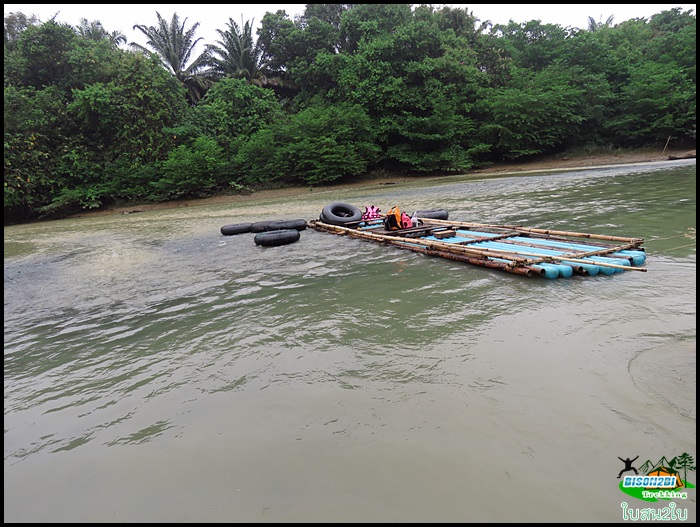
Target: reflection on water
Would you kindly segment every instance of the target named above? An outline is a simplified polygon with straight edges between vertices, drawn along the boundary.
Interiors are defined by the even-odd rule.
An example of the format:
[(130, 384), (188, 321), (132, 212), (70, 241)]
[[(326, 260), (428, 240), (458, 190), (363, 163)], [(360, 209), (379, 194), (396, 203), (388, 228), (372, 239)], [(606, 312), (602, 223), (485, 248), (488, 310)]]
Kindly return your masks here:
[[(56, 221), (5, 228), (5, 521), (621, 521), (620, 502), (630, 498), (617, 490), (618, 457), (669, 458), (686, 452), (695, 457), (695, 161), (493, 178), (455, 177), (421, 183), (311, 193), (292, 202), (276, 200)], [(551, 280), (521, 277), (307, 229), (296, 244), (265, 248), (254, 245), (251, 234), (221, 236), (221, 225), (265, 219), (315, 218), (331, 200), (407, 209), (448, 209), (451, 219), (522, 225), (646, 238), (648, 272)], [(677, 502), (695, 522), (695, 499)]]

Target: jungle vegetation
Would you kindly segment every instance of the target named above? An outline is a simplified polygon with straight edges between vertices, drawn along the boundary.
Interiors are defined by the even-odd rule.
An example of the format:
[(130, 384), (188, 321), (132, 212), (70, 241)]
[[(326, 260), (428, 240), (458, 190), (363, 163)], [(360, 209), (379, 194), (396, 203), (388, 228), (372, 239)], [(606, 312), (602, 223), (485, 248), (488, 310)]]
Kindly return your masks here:
[(133, 23), (148, 39), (147, 45), (128, 44), (124, 36), (85, 19), (76, 27), (18, 12), (4, 17), (4, 223), (63, 217), (82, 211), (118, 205), (195, 198), (285, 186), (315, 186), (383, 174), (451, 174), (505, 160), (519, 160), (582, 148), (628, 149), (668, 143), (694, 146), (696, 130), (696, 18), (693, 12), (673, 9), (614, 25), (614, 18), (580, 29), (532, 21), (498, 26), (465, 9), (405, 4), (307, 4), (303, 15), (291, 20), (285, 11), (268, 12), (254, 35), (252, 21), (227, 20), (214, 43), (197, 39), (198, 22), (156, 13), (157, 25)]

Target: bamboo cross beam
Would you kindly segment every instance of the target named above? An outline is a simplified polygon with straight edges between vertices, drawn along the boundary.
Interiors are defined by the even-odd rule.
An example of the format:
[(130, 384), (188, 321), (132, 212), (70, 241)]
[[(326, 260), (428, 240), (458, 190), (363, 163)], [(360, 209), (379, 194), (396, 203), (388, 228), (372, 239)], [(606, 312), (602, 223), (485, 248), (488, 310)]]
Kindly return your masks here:
[[(396, 236), (390, 236), (339, 226), (317, 222), (316, 225), (325, 230), (343, 232), (352, 236), (381, 241), (394, 244), (412, 244), (435, 248), (443, 251), (475, 255), (483, 257), (496, 258), (510, 260), (513, 265), (523, 265), (528, 266), (557, 261), (569, 261), (577, 263), (645, 272), (648, 271), (644, 268), (626, 266), (605, 262), (585, 260), (580, 260), (580, 256), (588, 256), (588, 253), (577, 253), (571, 256), (563, 255), (544, 255), (527, 251), (494, 248), (482, 249), (451, 243), (428, 240), (417, 238), (404, 239)], [(519, 256), (528, 256), (536, 258), (523, 258)], [(597, 251), (592, 251), (594, 256)]]
[[(599, 251), (592, 251), (580, 253), (571, 253), (559, 255), (543, 255), (540, 253), (527, 251), (495, 248), (490, 248), (486, 251), (494, 253), (501, 253), (504, 255), (512, 255), (531, 256), (535, 258), (519, 262), (524, 265), (535, 265), (539, 263), (560, 262), (570, 262), (607, 267), (621, 269), (631, 271), (631, 270), (643, 272), (647, 272), (647, 268), (620, 265), (609, 262), (602, 262), (598, 260), (587, 260), (581, 259), (586, 257), (603, 256)], [(468, 247), (463, 244), (458, 247)], [(507, 258), (507, 256), (499, 256), (503, 258)], [(454, 244), (446, 244), (449, 246)]]
[[(529, 266), (552, 261), (558, 259), (554, 257), (541, 257), (536, 259), (520, 257), (518, 252), (498, 249), (481, 249), (452, 243), (427, 240), (416, 238), (403, 238), (399, 236), (389, 236), (351, 228), (316, 222), (314, 226), (323, 230), (341, 232), (354, 237), (370, 239), (396, 245), (406, 245), (421, 246), (450, 253), (463, 254), (485, 258), (494, 258), (510, 261), (509, 266)], [(591, 262), (585, 261), (589, 266), (594, 264)], [(521, 253), (525, 255), (531, 255), (531, 253)]]
[(439, 242), (417, 238), (411, 238), (407, 239), (395, 236), (389, 236), (320, 222), (311, 222), (311, 226), (321, 230), (341, 232), (354, 237), (369, 239), (386, 242), (386, 243), (416, 245), (435, 248), (455, 253), (469, 254), (484, 257), (490, 257), (511, 260), (513, 265), (524, 264), (529, 261), (524, 258), (514, 257), (501, 253), (461, 246), (454, 244)]
[(514, 266), (507, 262), (495, 261), (484, 258), (451, 252), (438, 250), (428, 247), (421, 247), (397, 240), (390, 243), (398, 248), (410, 250), (431, 256), (435, 256), (456, 261), (469, 263), (474, 265), (501, 270), (512, 273), (530, 277), (537, 274), (544, 275), (546, 271), (542, 268), (537, 268), (529, 266)]
[(552, 235), (570, 236), (582, 238), (624, 242), (632, 243), (638, 245), (644, 242), (643, 238), (635, 238), (614, 236), (597, 234), (574, 232), (545, 229), (529, 228), (520, 226), (500, 225), (465, 222), (457, 222), (449, 220), (441, 220), (429, 218), (418, 218), (433, 223), (456, 226), (467, 227), (500, 228), (504, 228), (526, 233), (528, 232)]
[[(609, 247), (587, 251), (578, 251), (574, 250), (570, 252), (566, 252), (561, 248), (541, 244), (533, 243), (532, 245), (524, 242), (509, 240), (508, 243), (518, 247), (528, 247), (534, 250), (538, 249), (554, 251), (563, 253), (559, 255), (552, 255), (553, 258), (556, 258), (569, 260), (577, 258), (581, 258), (597, 256), (604, 256), (630, 247), (628, 245)], [(549, 255), (544, 255), (540, 252), (515, 251), (511, 251), (504, 249), (491, 249), (496, 251), (501, 250), (515, 254), (528, 255), (545, 258), (549, 258)], [(477, 238), (464, 242), (455, 242), (461, 245), (466, 246), (473, 243), (478, 243), (484, 241), (492, 241), (491, 239), (485, 238)], [(610, 262), (609, 266), (615, 265)], [(621, 257), (619, 259), (625, 259)]]
[[(522, 235), (522, 233), (516, 232), (509, 232), (511, 233), (499, 234), (494, 234), (491, 236), (481, 236), (477, 238), (471, 239), (467, 242), (456, 242), (459, 243), (474, 243), (490, 241), (497, 241), (506, 239)], [(459, 236), (465, 236), (465, 235), (456, 231), (451, 231), (451, 230), (447, 232), (454, 232), (454, 235)], [(509, 243), (516, 243), (511, 240)]]
[[(471, 238), (467, 241), (454, 243), (466, 244), (477, 243), (484, 241), (496, 241), (504, 239), (511, 238), (507, 243), (520, 246), (531, 247), (539, 247), (543, 249), (562, 250), (563, 252), (564, 247), (555, 247), (540, 242), (544, 240), (550, 240), (575, 245), (582, 242), (571, 239), (540, 235), (536, 236), (524, 236), (528, 242), (511, 239), (514, 237), (520, 236), (524, 233), (507, 233), (488, 237), (484, 236), (476, 238)], [(600, 248), (594, 250), (587, 254), (580, 254), (583, 256), (594, 255), (603, 255), (630, 249), (634, 249), (638, 247), (638, 243), (628, 243), (621, 245), (610, 245), (597, 242)], [(455, 231), (451, 231), (457, 236), (470, 237), (471, 235)], [(578, 254), (578, 252), (570, 254)]]
[(586, 264), (613, 268), (620, 269), (627, 271), (632, 271), (647, 272), (646, 268), (631, 266), (627, 266), (605, 262), (601, 262), (596, 260), (586, 260), (574, 258), (566, 258), (552, 257), (559, 261), (563, 261), (570, 262)]
[[(560, 238), (547, 238), (527, 237), (528, 242), (512, 240), (512, 239), (507, 242), (516, 245), (531, 247), (539, 247), (545, 249), (559, 249), (564, 250), (564, 247), (558, 247), (540, 243), (538, 243), (538, 240), (543, 240), (547, 239), (555, 241), (558, 241), (574, 245), (577, 243), (572, 240), (568, 240)], [(637, 248), (637, 244), (630, 243), (628, 244), (602, 247), (601, 249), (597, 249), (590, 252), (600, 256), (625, 250)]]
[[(531, 265), (539, 263), (558, 262), (564, 261), (584, 264), (601, 266), (626, 270), (633, 270), (643, 272), (647, 272), (647, 268), (620, 265), (609, 262), (602, 262), (598, 260), (585, 260), (581, 258), (589, 257), (602, 256), (610, 252), (614, 252), (620, 249), (606, 249), (583, 252), (566, 253), (559, 255), (542, 255), (541, 253), (523, 250), (514, 250), (502, 248), (488, 248), (488, 251), (498, 253), (526, 256), (531, 256), (535, 259), (528, 259), (521, 263), (527, 265)], [(468, 247), (468, 245), (459, 244), (462, 247)], [(518, 245), (524, 247), (528, 247), (525, 245)], [(446, 244), (450, 246), (456, 244)]]
[(318, 222), (312, 222), (312, 224), (324, 230), (340, 232), (356, 237), (375, 240), (393, 244), (401, 244), (416, 245), (440, 249), (441, 250), (455, 253), (468, 254), (485, 257), (497, 258), (511, 260), (513, 265), (522, 264), (538, 263), (530, 259), (513, 256), (508, 252), (481, 249), (450, 243), (414, 238), (407, 239), (396, 236), (391, 236), (340, 226)]
[[(416, 244), (414, 239), (406, 239), (401, 237), (389, 236), (317, 222), (311, 222), (310, 226), (316, 229), (331, 232), (336, 231), (353, 237), (369, 239), (379, 241), (393, 245), (399, 248), (411, 250), (432, 256), (437, 256), (458, 261), (501, 270), (530, 277), (536, 274), (545, 275), (545, 269), (522, 265), (516, 265), (517, 262), (511, 261), (505, 256), (492, 254), (491, 255), (483, 254), (483, 251), (462, 251), (446, 250), (441, 250), (429, 245)], [(498, 258), (505, 261), (488, 260), (489, 257)]]

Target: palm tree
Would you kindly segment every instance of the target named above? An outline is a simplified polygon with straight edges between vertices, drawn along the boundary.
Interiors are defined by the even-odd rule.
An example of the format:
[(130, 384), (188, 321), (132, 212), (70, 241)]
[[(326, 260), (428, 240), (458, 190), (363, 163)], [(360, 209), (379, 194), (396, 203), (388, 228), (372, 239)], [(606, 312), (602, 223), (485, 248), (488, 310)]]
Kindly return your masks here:
[(213, 78), (222, 78), (227, 77), (244, 79), (249, 83), (256, 86), (270, 88), (276, 91), (280, 95), (293, 93), (294, 85), (279, 76), (268, 77), (262, 49), (254, 39), (252, 34), (253, 22), (249, 21), (244, 24), (242, 19), (240, 28), (230, 17), (225, 31), (217, 30), (221, 40), (216, 41), (218, 45), (207, 45), (209, 73)]
[(244, 25), (242, 20), (242, 29), (229, 17), (226, 31), (216, 30), (221, 39), (216, 41), (218, 45), (207, 45), (207, 51), (210, 57), (211, 72), (218, 77), (244, 78), (250, 83), (261, 85), (262, 76), (261, 51), (254, 40), (252, 34), (252, 22), (248, 21)]
[(80, 23), (76, 28), (77, 34), (83, 38), (99, 41), (100, 40), (108, 40), (113, 46), (117, 47), (121, 44), (125, 44), (127, 40), (124, 34), (118, 31), (109, 32), (105, 30), (100, 21), (96, 21), (88, 22), (86, 18), (81, 18)]
[(610, 27), (612, 24), (614, 18), (613, 14), (607, 18), (605, 23), (602, 22), (602, 15), (599, 22), (596, 22), (594, 18), (589, 16), (588, 19), (588, 31), (593, 32), (604, 27)]
[(182, 24), (176, 12), (169, 24), (157, 11), (158, 27), (137, 24), (132, 27), (139, 30), (148, 38), (147, 45), (151, 50), (136, 43), (131, 43), (130, 48), (145, 53), (155, 52), (160, 59), (162, 64), (187, 88), (189, 101), (193, 104), (197, 102), (211, 85), (209, 81), (199, 74), (210, 61), (206, 50), (190, 63), (195, 47), (201, 38), (194, 39), (195, 32), (199, 25), (198, 21), (190, 29), (185, 30), (186, 17)]

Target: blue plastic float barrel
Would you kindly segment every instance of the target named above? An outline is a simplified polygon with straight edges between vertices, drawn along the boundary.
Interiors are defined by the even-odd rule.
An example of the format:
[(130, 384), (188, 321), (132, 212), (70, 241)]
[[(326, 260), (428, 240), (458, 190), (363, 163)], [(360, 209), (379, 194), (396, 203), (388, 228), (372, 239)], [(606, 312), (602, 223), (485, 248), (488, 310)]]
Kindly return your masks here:
[[(603, 250), (607, 247), (586, 244), (573, 241), (569, 242), (519, 236), (508, 239), (528, 244), (534, 243), (538, 245), (542, 245), (567, 249), (580, 250), (586, 252)], [(616, 258), (627, 260), (632, 264), (636, 266), (642, 266), (646, 259), (646, 252), (639, 250), (622, 250), (605, 256), (609, 258)], [(492, 237), (495, 233), (466, 230), (459, 229), (460, 231), (476, 237)], [(608, 263), (615, 263), (618, 265), (627, 265), (624, 263), (616, 261)]]
[[(613, 258), (605, 256), (587, 256), (579, 259), (591, 262), (588, 264), (572, 262), (564, 260), (561, 263), (574, 266), (579, 265), (583, 266), (590, 275), (602, 274), (607, 275), (623, 272), (623, 269), (599, 265), (596, 263), (609, 263), (622, 266), (631, 266), (629, 259)], [(486, 241), (472, 244), (469, 246), (480, 246), (486, 248), (491, 244), (492, 248), (517, 251), (519, 250), (541, 256), (563, 256), (567, 252), (544, 248), (528, 246), (520, 248), (506, 242)], [(493, 236), (493, 233), (488, 233), (458, 229), (461, 234), (476, 237), (467, 239), (474, 239), (484, 237)], [(448, 240), (455, 241), (463, 241), (464, 237), (453, 237)], [(528, 242), (532, 239), (520, 238), (524, 241)], [(589, 267), (589, 265), (597, 268), (597, 270)]]
[[(576, 250), (591, 251), (604, 250), (604, 246), (587, 245), (574, 242), (567, 242), (524, 237), (514, 237), (513, 240), (528, 243), (534, 243), (554, 247), (559, 247), (564, 249), (569, 248)], [(637, 250), (622, 250), (605, 256), (616, 257), (626, 259), (636, 266), (640, 266), (646, 261), (646, 252)]]
[[(546, 278), (553, 278), (562, 277), (567, 278), (572, 276), (575, 268), (590, 268), (594, 267), (587, 264), (579, 264), (572, 262), (569, 263), (563, 262), (554, 263), (550, 262), (542, 262), (544, 263), (531, 264), (532, 267), (544, 270)], [(491, 242), (480, 242), (467, 245), (459, 245), (469, 248), (486, 249), (501, 249), (510, 251), (514, 251), (514, 246), (505, 243)], [(428, 236), (425, 239), (455, 244), (472, 239), (464, 236), (456, 236), (439, 239), (433, 236)], [(594, 269), (590, 269), (589, 275), (597, 275), (600, 269), (596, 265)], [(547, 256), (545, 253), (540, 255)], [(503, 259), (505, 262), (510, 260)]]
[[(544, 271), (539, 275), (548, 279), (555, 279), (559, 277), (561, 273), (560, 272), (559, 266), (547, 264), (533, 264), (528, 267)], [(494, 258), (490, 258), (495, 261), (505, 262), (507, 263), (512, 261), (507, 259)]]

